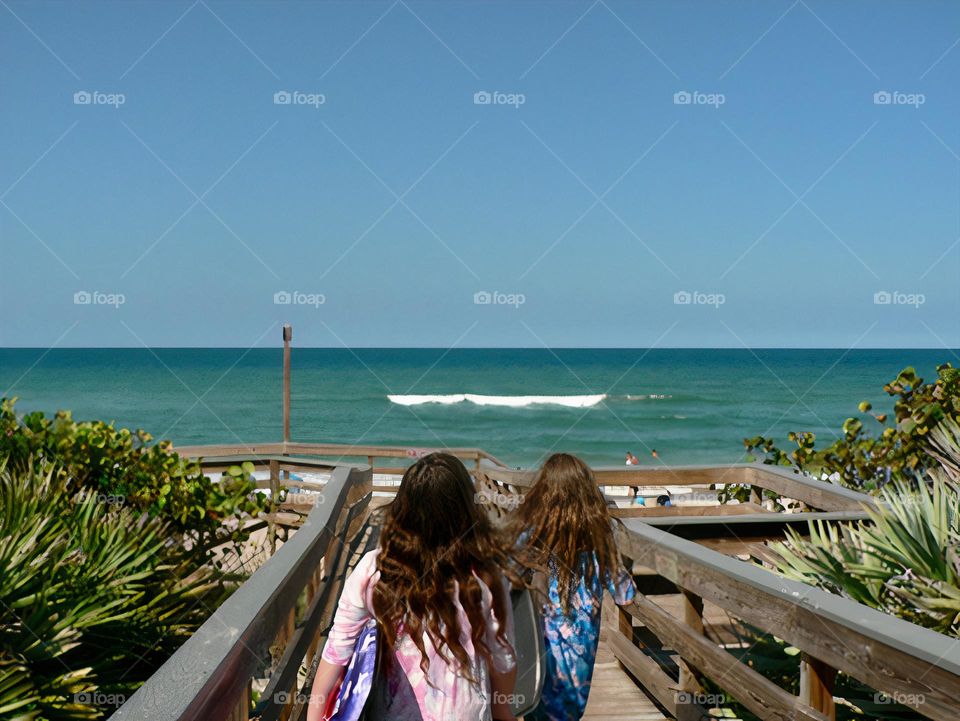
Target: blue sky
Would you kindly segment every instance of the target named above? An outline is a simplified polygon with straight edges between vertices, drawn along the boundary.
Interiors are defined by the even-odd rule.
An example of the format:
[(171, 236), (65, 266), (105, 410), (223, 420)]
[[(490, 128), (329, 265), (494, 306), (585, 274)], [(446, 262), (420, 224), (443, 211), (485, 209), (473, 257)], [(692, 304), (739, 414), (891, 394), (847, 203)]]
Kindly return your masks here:
[[(960, 5), (953, 2), (322, 2), (4, 2), (0, 2), (0, 238), (3, 272), (0, 288), (0, 346), (276, 346), (281, 322), (293, 322), (298, 346), (453, 346), (960, 347)], [(278, 92), (292, 93), (289, 105), (275, 102)]]

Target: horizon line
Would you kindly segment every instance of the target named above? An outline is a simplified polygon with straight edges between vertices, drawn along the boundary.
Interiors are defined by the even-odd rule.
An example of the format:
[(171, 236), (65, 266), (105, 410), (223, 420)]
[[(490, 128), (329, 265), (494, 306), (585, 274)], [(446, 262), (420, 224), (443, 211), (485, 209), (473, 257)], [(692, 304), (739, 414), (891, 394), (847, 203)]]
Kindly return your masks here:
[[(960, 352), (960, 346), (953, 348), (949, 347), (907, 346), (887, 347), (879, 346), (863, 347), (831, 346), (568, 346), (380, 346), (367, 345), (302, 346), (292, 345), (291, 350), (437, 350), (444, 351), (467, 350), (526, 350), (533, 351), (556, 350), (610, 350), (614, 351), (635, 350), (653, 351), (658, 350), (826, 350), (858, 351), (935, 351)], [(0, 351), (9, 350), (32, 350), (52, 352), (58, 350), (82, 351), (87, 350), (283, 350), (281, 345), (245, 346), (224, 345), (220, 346), (174, 346), (170, 345), (132, 346), (0, 346)]]

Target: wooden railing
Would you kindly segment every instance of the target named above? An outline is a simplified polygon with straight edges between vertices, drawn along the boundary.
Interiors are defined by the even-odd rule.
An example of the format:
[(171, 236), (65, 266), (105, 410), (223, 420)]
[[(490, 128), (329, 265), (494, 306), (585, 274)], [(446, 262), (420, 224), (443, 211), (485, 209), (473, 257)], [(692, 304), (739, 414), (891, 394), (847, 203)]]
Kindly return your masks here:
[[(634, 604), (619, 610), (619, 624), (608, 626), (608, 641), (618, 659), (674, 717), (683, 721), (708, 718), (702, 700), (707, 697), (700, 681), (709, 679), (761, 719), (821, 721), (835, 718), (834, 680), (839, 670), (883, 694), (880, 698), (910, 706), (923, 716), (944, 721), (957, 719), (960, 696), (960, 644), (948, 637), (819, 589), (782, 578), (755, 564), (740, 561), (634, 519), (626, 521), (617, 543), (624, 554), (668, 580), (681, 595), (681, 614), (672, 613), (654, 601), (654, 595), (639, 594)], [(800, 648), (800, 693), (798, 697), (773, 683), (704, 634), (704, 602), (715, 605), (731, 616)], [(638, 644), (641, 628), (651, 634), (678, 659), (679, 673), (675, 678)]]
[[(609, 486), (679, 486), (702, 489), (705, 499), (720, 484), (746, 484), (755, 497), (733, 516), (713, 501), (711, 515), (693, 506), (615, 510), (624, 522), (617, 544), (632, 566), (641, 593), (630, 607), (605, 609), (605, 638), (621, 663), (668, 713), (683, 721), (707, 719), (705, 684), (715, 684), (762, 719), (823, 721), (835, 718), (834, 678), (839, 671), (932, 719), (955, 719), (960, 690), (960, 649), (952, 639), (804, 584), (788, 581), (763, 568), (770, 539), (782, 539), (785, 526), (803, 531), (809, 520), (844, 521), (865, 519), (864, 507), (875, 503), (869, 496), (761, 463), (720, 466), (594, 468), (598, 484)], [(288, 474), (315, 471), (330, 475), (327, 482), (288, 481), (321, 494), (303, 524), (146, 684), (111, 718), (168, 721), (244, 721), (249, 717), (251, 680), (258, 679), (261, 700), (255, 714), (264, 721), (297, 721), (303, 716), (302, 669), (311, 665), (334, 611), (348, 557), (358, 544), (357, 533), (366, 519), (374, 490), (373, 467), (379, 458), (399, 463), (375, 469), (395, 476), (429, 449), (296, 443), (177, 448), (178, 453), (199, 458), (210, 474), (246, 460), (271, 473), (261, 484), (278, 491)], [(770, 681), (726, 649), (711, 629), (705, 608), (774, 635), (799, 649), (800, 692), (798, 696)], [(501, 517), (520, 504), (535, 472), (512, 469), (480, 449), (452, 449), (472, 467), (478, 491), (498, 500), (488, 510)], [(765, 489), (798, 502), (795, 513), (774, 513), (760, 504)], [(339, 465), (345, 458), (368, 462), (359, 466)]]
[(179, 455), (190, 458), (204, 458), (209, 462), (220, 457), (225, 460), (246, 457), (257, 465), (264, 465), (271, 457), (286, 463), (290, 460), (287, 456), (304, 456), (323, 457), (330, 460), (317, 461), (317, 468), (331, 468), (346, 462), (365, 462), (377, 474), (397, 474), (403, 472), (403, 466), (377, 466), (377, 460), (392, 459), (409, 463), (431, 452), (440, 450), (452, 454), (476, 468), (482, 463), (488, 463), (495, 467), (505, 467), (504, 463), (480, 448), (416, 447), (292, 442), (273, 443), (231, 444), (200, 446), (180, 446), (173, 448)]
[(350, 546), (366, 518), (371, 492), (372, 473), (368, 467), (336, 467), (305, 524), (206, 620), (204, 624), (172, 656), (112, 717), (112, 721), (244, 721), (249, 717), (251, 681), (267, 672), (270, 680), (260, 695), (264, 702), (261, 720), (287, 719), (303, 710), (303, 699), (298, 696), (298, 671), (313, 660), (337, 601)]

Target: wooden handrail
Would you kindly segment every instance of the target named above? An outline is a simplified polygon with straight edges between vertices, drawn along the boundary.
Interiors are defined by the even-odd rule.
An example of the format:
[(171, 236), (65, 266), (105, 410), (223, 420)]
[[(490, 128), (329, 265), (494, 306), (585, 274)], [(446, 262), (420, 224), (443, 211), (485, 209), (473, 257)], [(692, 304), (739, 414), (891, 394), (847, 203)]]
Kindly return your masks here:
[[(875, 506), (875, 500), (865, 494), (794, 472), (789, 469), (760, 463), (718, 465), (680, 465), (597, 467), (592, 468), (598, 485), (615, 486), (705, 486), (721, 484), (743, 484), (776, 492), (781, 495), (801, 502), (810, 507), (828, 511), (862, 511), (865, 506)], [(514, 469), (484, 465), (482, 471), (493, 480), (526, 489), (532, 485), (537, 471), (526, 469)]]
[(173, 447), (173, 450), (180, 455), (189, 458), (225, 456), (260, 456), (302, 454), (321, 456), (334, 456), (338, 458), (400, 458), (410, 460), (434, 451), (442, 451), (456, 456), (461, 459), (478, 462), (485, 461), (495, 466), (505, 467), (504, 463), (482, 449), (471, 448), (385, 446), (324, 443), (290, 442), (289, 443), (265, 442), (266, 443), (198, 445)]
[[(691, 634), (686, 626), (643, 596), (628, 611), (682, 658), (755, 712), (763, 711), (763, 718), (832, 718), (832, 673), (840, 671), (916, 709), (923, 716), (944, 721), (956, 718), (956, 701), (960, 696), (960, 647), (956, 640), (825, 591), (781, 577), (757, 565), (740, 561), (636, 520), (630, 519), (619, 532), (618, 545), (625, 554), (657, 572), (679, 589), (710, 602), (747, 623), (783, 639), (804, 652), (803, 701), (771, 692), (767, 681), (701, 635)], [(625, 664), (637, 661), (636, 655), (626, 651), (622, 642), (615, 643)], [(823, 708), (810, 708), (811, 699), (819, 699)], [(653, 679), (652, 687), (662, 686), (661, 679)]]
[(292, 620), (298, 599), (303, 591), (315, 578), (337, 532), (337, 525), (349, 503), (368, 501), (372, 475), (369, 467), (344, 467), (335, 469), (324, 491), (324, 502), (315, 505), (303, 526), (232, 595), (206, 621), (120, 709), (111, 716), (111, 721), (225, 721), (236, 718), (238, 704), (245, 704), (249, 682), (269, 654), (269, 647)]

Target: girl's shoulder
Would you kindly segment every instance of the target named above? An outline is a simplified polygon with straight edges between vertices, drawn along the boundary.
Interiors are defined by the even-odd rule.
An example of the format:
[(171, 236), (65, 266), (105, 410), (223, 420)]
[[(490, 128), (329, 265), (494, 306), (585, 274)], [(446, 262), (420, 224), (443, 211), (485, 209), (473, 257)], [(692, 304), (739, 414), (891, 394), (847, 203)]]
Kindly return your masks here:
[(377, 559), (380, 549), (375, 549), (364, 554), (348, 576), (342, 593), (352, 598), (358, 603), (371, 607), (371, 596), (373, 588), (379, 579), (379, 571), (377, 567)]

